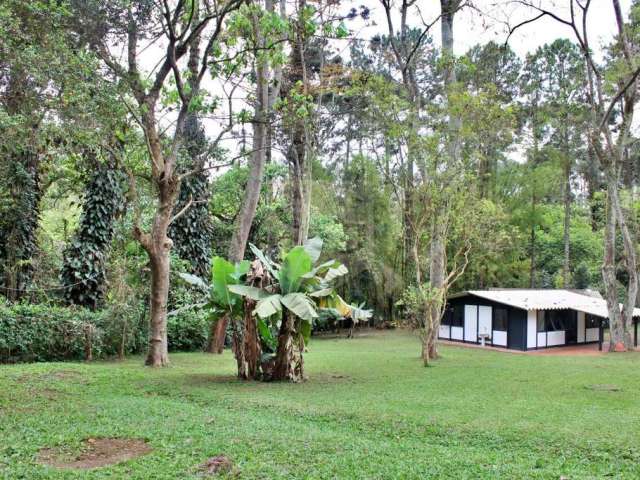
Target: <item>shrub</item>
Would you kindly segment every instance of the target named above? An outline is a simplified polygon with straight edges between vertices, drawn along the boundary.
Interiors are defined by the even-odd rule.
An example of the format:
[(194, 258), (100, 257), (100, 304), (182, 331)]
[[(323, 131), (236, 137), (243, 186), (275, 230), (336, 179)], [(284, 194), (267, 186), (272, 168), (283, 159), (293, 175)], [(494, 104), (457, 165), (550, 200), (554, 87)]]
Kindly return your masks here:
[(141, 309), (144, 305), (135, 306), (123, 311), (109, 309), (94, 311), (76, 307), (62, 307), (43, 304), (10, 304), (0, 302), (0, 363), (43, 361), (86, 360), (89, 354), (93, 359), (104, 358), (121, 354), (140, 353), (147, 347), (147, 320)]
[(85, 359), (90, 349), (94, 357), (101, 356), (103, 349), (103, 331), (95, 325), (102, 324), (102, 312), (93, 312), (83, 309), (55, 307), (41, 304), (19, 304), (11, 305), (0, 305), (0, 362), (45, 361), (72, 360)]
[(204, 350), (207, 343), (210, 327), (210, 321), (208, 313), (203, 310), (197, 310), (190, 309), (178, 312), (168, 317), (167, 326), (169, 350), (174, 351), (185, 351)]

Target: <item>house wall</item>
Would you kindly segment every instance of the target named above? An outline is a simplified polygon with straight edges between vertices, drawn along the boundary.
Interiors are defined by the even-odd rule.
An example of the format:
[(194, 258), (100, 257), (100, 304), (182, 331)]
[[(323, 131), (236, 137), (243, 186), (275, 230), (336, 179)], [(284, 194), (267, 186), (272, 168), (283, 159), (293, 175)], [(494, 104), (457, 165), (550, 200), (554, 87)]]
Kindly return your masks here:
[(513, 308), (508, 306), (469, 295), (469, 296), (452, 299), (448, 302), (450, 307), (458, 305), (464, 309), (464, 327), (458, 327), (446, 325), (441, 325), (439, 332), (439, 338), (443, 339), (461, 341), (468, 343), (480, 344), (481, 343), (478, 337), (479, 333), (488, 333), (491, 335), (486, 340), (486, 344), (496, 346), (507, 347), (508, 341), (508, 335), (506, 330), (501, 330), (493, 329), (494, 325), (494, 320), (495, 308), (507, 309), (507, 315), (509, 319), (514, 315), (518, 315), (518, 313), (513, 314), (513, 310), (524, 314), (523, 310)]
[[(460, 327), (441, 325), (439, 333), (439, 338), (479, 344), (478, 334), (490, 330), (490, 337), (485, 342), (490, 345), (519, 349), (535, 349), (566, 345), (568, 340), (578, 343), (595, 342), (599, 341), (599, 328), (586, 328), (586, 321), (584, 312), (567, 311), (569, 315), (574, 315), (577, 329), (576, 336), (568, 339), (566, 331), (537, 331), (537, 319), (538, 311), (534, 310), (527, 311), (470, 295), (449, 300), (450, 307), (457, 305), (463, 309), (464, 325)], [(508, 330), (495, 330), (495, 308), (507, 309)], [(509, 337), (508, 331), (512, 332), (513, 338)]]

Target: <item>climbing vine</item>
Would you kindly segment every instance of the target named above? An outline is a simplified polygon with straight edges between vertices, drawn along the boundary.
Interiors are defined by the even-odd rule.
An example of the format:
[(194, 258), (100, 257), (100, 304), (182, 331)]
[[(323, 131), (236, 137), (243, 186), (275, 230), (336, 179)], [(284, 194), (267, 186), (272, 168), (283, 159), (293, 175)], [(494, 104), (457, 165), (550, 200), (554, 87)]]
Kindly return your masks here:
[(37, 153), (27, 148), (12, 152), (13, 161), (9, 161), (3, 171), (3, 184), (2, 189), (8, 193), (8, 200), (0, 218), (0, 287), (9, 299), (17, 300), (21, 297), (31, 282), (33, 275), (33, 267), (32, 260), (37, 250), (37, 233), (42, 192), (39, 180)]
[(210, 270), (210, 260), (212, 253), (212, 227), (208, 208), (210, 196), (209, 183), (207, 171), (203, 169), (208, 150), (208, 146), (204, 132), (197, 117), (191, 115), (188, 119), (185, 126), (185, 135), (186, 139), (183, 151), (181, 169), (184, 171), (189, 169), (196, 170), (194, 174), (186, 177), (182, 182), (178, 201), (175, 209), (176, 213), (181, 212), (187, 204), (191, 202), (189, 208), (171, 224), (168, 233), (174, 244), (174, 250), (180, 258), (189, 262), (193, 273), (203, 278), (208, 278)]
[(70, 304), (80, 305), (93, 309), (98, 308), (102, 303), (106, 287), (105, 266), (109, 248), (113, 235), (115, 218), (124, 208), (123, 183), (123, 176), (121, 172), (107, 165), (99, 165), (87, 186), (79, 227), (64, 252), (64, 260), (61, 276), (61, 282), (64, 288), (63, 293), (65, 301)]

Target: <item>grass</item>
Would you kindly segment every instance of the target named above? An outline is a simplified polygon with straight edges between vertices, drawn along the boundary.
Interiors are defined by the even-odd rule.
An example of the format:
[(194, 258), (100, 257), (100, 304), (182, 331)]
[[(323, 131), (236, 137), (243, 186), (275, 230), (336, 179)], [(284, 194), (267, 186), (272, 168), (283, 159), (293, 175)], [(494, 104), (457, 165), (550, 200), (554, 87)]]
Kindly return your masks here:
[[(402, 332), (368, 333), (354, 339), (314, 339), (305, 358), (309, 381), (299, 385), (238, 382), (234, 377), (234, 361), (228, 350), (221, 357), (196, 353), (171, 355), (172, 367), (156, 371), (142, 367), (140, 357), (117, 363), (54, 363), (0, 367), (0, 479), (97, 478), (163, 479), (197, 478), (196, 465), (220, 453), (233, 459), (239, 479), (303, 478), (308, 479), (349, 478), (385, 479), (462, 478), (640, 478), (640, 355), (631, 353), (591, 357), (530, 356), (443, 346), (441, 359), (431, 369), (420, 366), (418, 340)], [(41, 466), (35, 460), (40, 448), (61, 445), (77, 446), (85, 437), (146, 437), (154, 449), (151, 454), (125, 463), (80, 473)], [(592, 389), (590, 385), (614, 384), (620, 391)]]

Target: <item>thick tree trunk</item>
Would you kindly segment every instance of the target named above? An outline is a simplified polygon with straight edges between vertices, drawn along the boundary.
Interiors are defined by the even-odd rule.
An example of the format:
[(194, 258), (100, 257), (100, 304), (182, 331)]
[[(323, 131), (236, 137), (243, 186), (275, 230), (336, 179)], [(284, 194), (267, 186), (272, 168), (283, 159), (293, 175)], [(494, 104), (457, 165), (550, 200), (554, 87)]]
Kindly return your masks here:
[(179, 184), (175, 176), (158, 182), (159, 200), (150, 235), (144, 234), (136, 228), (134, 233), (149, 255), (151, 270), (149, 349), (145, 365), (156, 367), (169, 365), (168, 350), (167, 325), (167, 309), (170, 280), (170, 258), (169, 253), (173, 244), (172, 240), (167, 236), (168, 228), (172, 218), (172, 214), (179, 188)]
[[(615, 344), (621, 341), (625, 349), (633, 349), (633, 310), (637, 301), (638, 287), (637, 258), (635, 243), (633, 236), (630, 231), (626, 220), (626, 216), (621, 204), (616, 178), (615, 177), (608, 180), (608, 201), (611, 205), (611, 215), (615, 216), (615, 221), (621, 233), (623, 248), (625, 268), (627, 275), (626, 297), (620, 317), (620, 322), (621, 338), (617, 338)], [(611, 309), (613, 305), (607, 305)], [(618, 304), (614, 305), (617, 308)]]
[(163, 250), (150, 255), (151, 265), (151, 288), (149, 342), (149, 347), (146, 361), (146, 365), (156, 367), (169, 365), (168, 350), (167, 323), (167, 307), (169, 287), (169, 274), (170, 270), (169, 263), (169, 249)]
[(256, 302), (249, 299), (245, 299), (244, 310), (244, 318), (242, 323), (237, 322), (234, 326), (233, 346), (237, 364), (238, 377), (245, 380), (260, 380), (260, 373), (261, 349), (257, 330), (256, 319), (252, 314), (255, 307)]
[(610, 351), (614, 351), (616, 345), (624, 344), (624, 333), (617, 295), (616, 264), (615, 259), (616, 221), (613, 205), (608, 195), (606, 210), (606, 220), (604, 234), (604, 253), (602, 270), (603, 282), (609, 315), (610, 335)]

